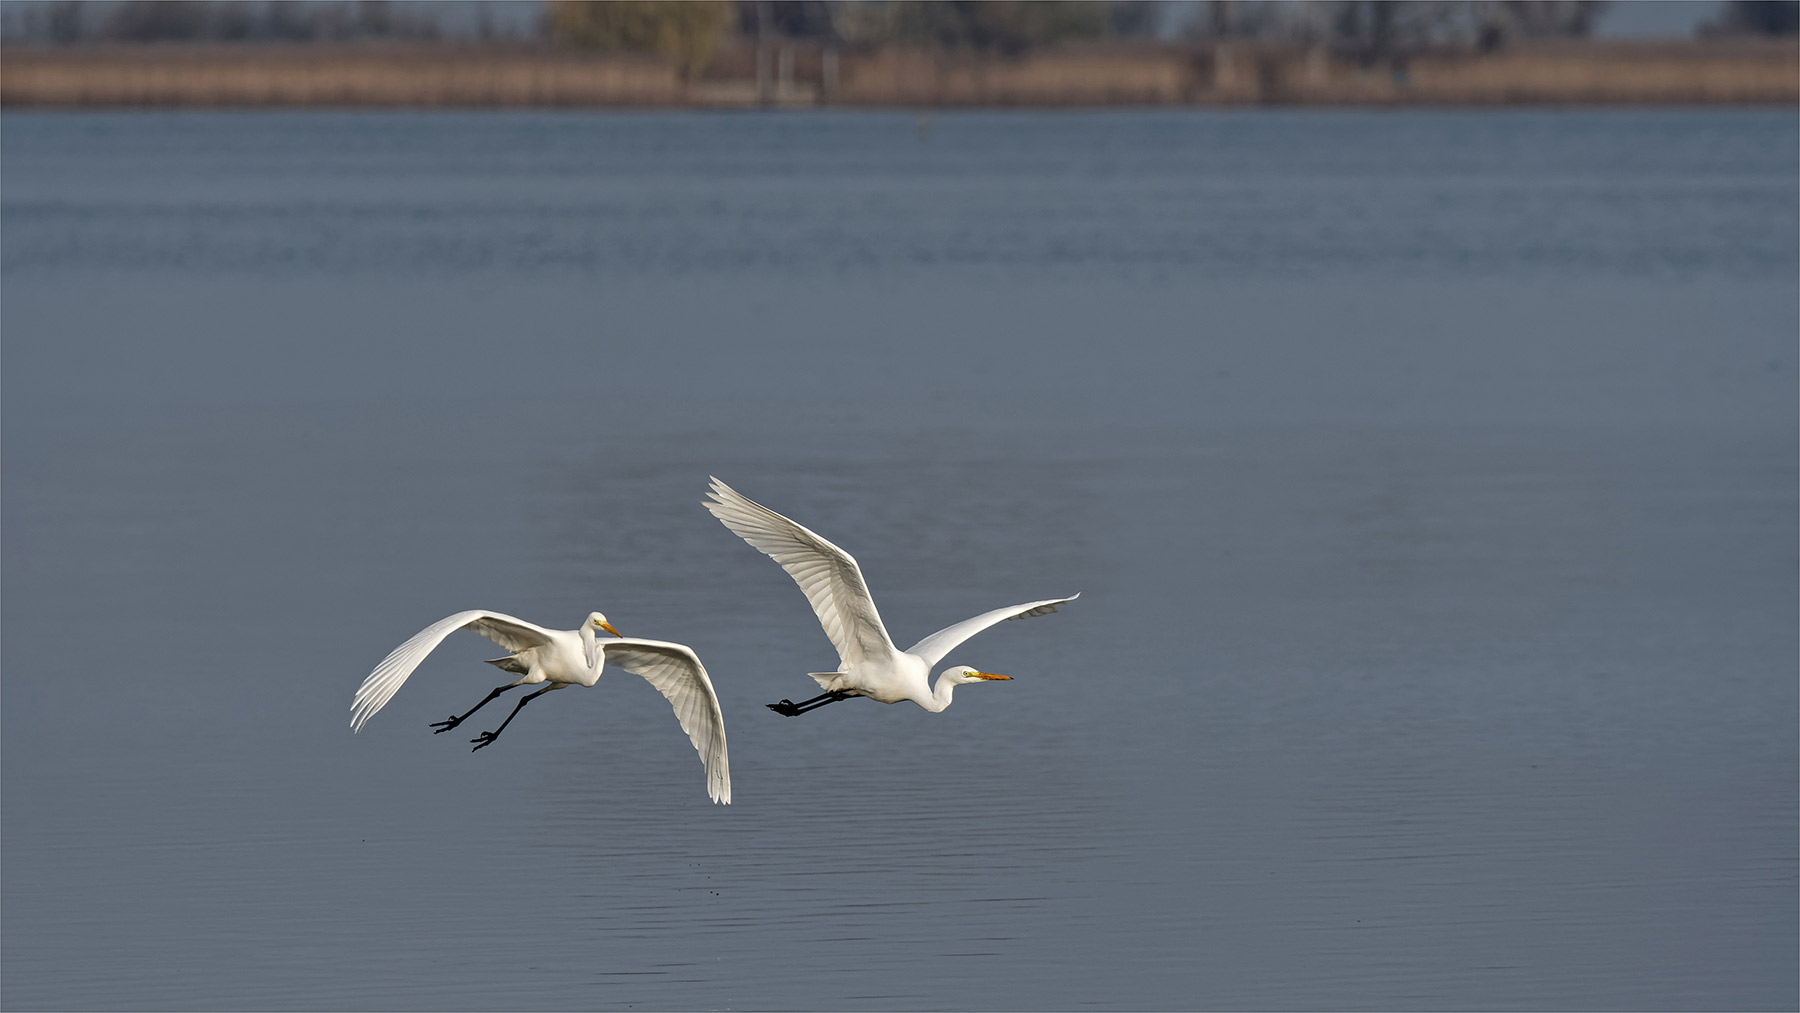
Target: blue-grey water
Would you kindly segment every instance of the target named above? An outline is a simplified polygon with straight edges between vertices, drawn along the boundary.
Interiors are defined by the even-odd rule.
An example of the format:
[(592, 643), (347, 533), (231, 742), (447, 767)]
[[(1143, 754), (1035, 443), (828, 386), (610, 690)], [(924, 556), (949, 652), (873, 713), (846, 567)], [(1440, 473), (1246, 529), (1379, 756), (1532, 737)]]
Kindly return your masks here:
[[(1793, 1008), (1797, 1006), (1797, 414), (1800, 137), (1792, 111), (899, 114), (24, 114), (0, 121), (0, 426), (4, 530), (0, 1001), (6, 1008), (1190, 1008)], [(384, 653), (430, 621), (478, 606), (568, 629), (597, 608), (628, 634), (691, 643), (713, 674), (729, 726), (735, 805), (709, 805), (699, 764), (658, 693), (626, 672), (529, 707), (490, 750), (427, 729), (498, 685), (487, 641), (455, 634), (359, 736), (348, 731), (351, 692)], [(806, 693), (836, 658), (796, 587), (699, 507), (712, 474), (854, 551), (900, 644), (989, 607), (1083, 592), (1057, 615), (995, 627), (949, 658), (1016, 678), (962, 689), (943, 715), (855, 699), (791, 720), (761, 705)]]

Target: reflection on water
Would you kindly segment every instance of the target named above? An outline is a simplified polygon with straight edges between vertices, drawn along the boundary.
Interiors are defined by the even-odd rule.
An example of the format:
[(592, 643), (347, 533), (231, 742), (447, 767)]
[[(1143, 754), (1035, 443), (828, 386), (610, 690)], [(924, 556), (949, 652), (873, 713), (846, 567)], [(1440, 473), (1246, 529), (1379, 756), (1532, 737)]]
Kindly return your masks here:
[[(1790, 1007), (1796, 1004), (1795, 560), (1796, 127), (1783, 113), (1649, 113), (949, 116), (921, 143), (906, 116), (8, 115), (4, 122), (4, 708), (3, 1000), (9, 1008)], [(692, 643), (713, 674), (731, 730), (735, 805), (714, 808), (660, 695), (626, 672), (537, 705), (480, 755), (426, 727), (493, 685), (485, 640), (453, 636), (360, 736), (347, 733), (349, 695), (371, 666), (411, 630), (467, 606), (571, 624), (598, 607), (627, 633)], [(1016, 677), (964, 690), (944, 715), (856, 700), (792, 720), (761, 705), (805, 690), (833, 653), (792, 582), (699, 507), (713, 473), (854, 551), (898, 640), (1009, 602), (1084, 592), (1058, 614), (993, 628), (949, 657)]]

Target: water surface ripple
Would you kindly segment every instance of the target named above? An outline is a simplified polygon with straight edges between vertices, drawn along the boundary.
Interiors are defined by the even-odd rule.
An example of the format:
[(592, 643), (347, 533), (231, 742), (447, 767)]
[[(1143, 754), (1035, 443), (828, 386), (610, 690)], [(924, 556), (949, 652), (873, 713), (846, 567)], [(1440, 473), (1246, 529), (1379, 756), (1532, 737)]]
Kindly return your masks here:
[[(1784, 111), (946, 114), (921, 138), (910, 114), (8, 113), (0, 124), (2, 558), (0, 1005), (10, 1009), (1793, 1008), (1797, 1004), (1796, 361), (1800, 130)], [(715, 678), (730, 729), (735, 805), (709, 805), (699, 765), (658, 693), (625, 672), (537, 705), (487, 751), (427, 729), (491, 688), (493, 645), (458, 634), (358, 736), (347, 730), (351, 692), (374, 663), (415, 629), (472, 606), (566, 627), (598, 608), (628, 633), (692, 643)], [(699, 506), (712, 474), (851, 548), (902, 644), (985, 608), (1082, 591), (1061, 613), (993, 628), (948, 658), (1016, 677), (963, 690), (943, 715), (852, 700), (794, 720), (764, 710), (834, 659), (799, 591)]]

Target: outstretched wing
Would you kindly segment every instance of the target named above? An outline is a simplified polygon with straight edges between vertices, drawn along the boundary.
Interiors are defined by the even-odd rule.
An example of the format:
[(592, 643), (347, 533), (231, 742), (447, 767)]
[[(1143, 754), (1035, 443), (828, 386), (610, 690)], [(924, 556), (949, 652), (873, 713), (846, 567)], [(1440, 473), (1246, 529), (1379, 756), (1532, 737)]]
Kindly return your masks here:
[(717, 478), (713, 478), (706, 508), (732, 531), (779, 563), (804, 592), (846, 669), (871, 658), (887, 658), (896, 651), (880, 619), (857, 563), (848, 553), (802, 525), (739, 494)]
[(551, 631), (508, 615), (484, 610), (471, 610), (454, 614), (420, 631), (389, 654), (364, 681), (356, 692), (353, 703), (352, 728), (357, 731), (388, 702), (425, 657), (452, 632), (461, 628), (469, 628), (514, 653), (549, 643), (552, 638)]
[(643, 677), (668, 699), (680, 724), (699, 754), (706, 772), (709, 795), (714, 802), (728, 804), (732, 800), (725, 728), (718, 699), (706, 671), (693, 651), (685, 645), (632, 638), (601, 641), (606, 662)]
[(1056, 611), (1059, 605), (1072, 601), (1079, 597), (1079, 593), (1068, 598), (1047, 600), (997, 609), (963, 621), (932, 634), (914, 645), (907, 653), (922, 657), (929, 667), (934, 666), (958, 645), (982, 631), (1002, 621), (1042, 615)]

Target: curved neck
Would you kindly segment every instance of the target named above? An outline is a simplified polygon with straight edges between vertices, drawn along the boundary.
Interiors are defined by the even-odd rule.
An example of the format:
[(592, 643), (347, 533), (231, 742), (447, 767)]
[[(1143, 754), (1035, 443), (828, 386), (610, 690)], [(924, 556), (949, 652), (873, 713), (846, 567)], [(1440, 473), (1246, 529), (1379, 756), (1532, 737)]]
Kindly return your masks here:
[(933, 688), (929, 704), (924, 705), (927, 710), (934, 713), (939, 713), (948, 708), (952, 702), (952, 695), (957, 684), (950, 679), (946, 674), (940, 674)]
[(591, 624), (584, 623), (580, 631), (580, 635), (583, 641), (584, 659), (589, 665), (589, 672), (597, 676), (604, 665), (604, 651), (598, 646), (596, 636)]

